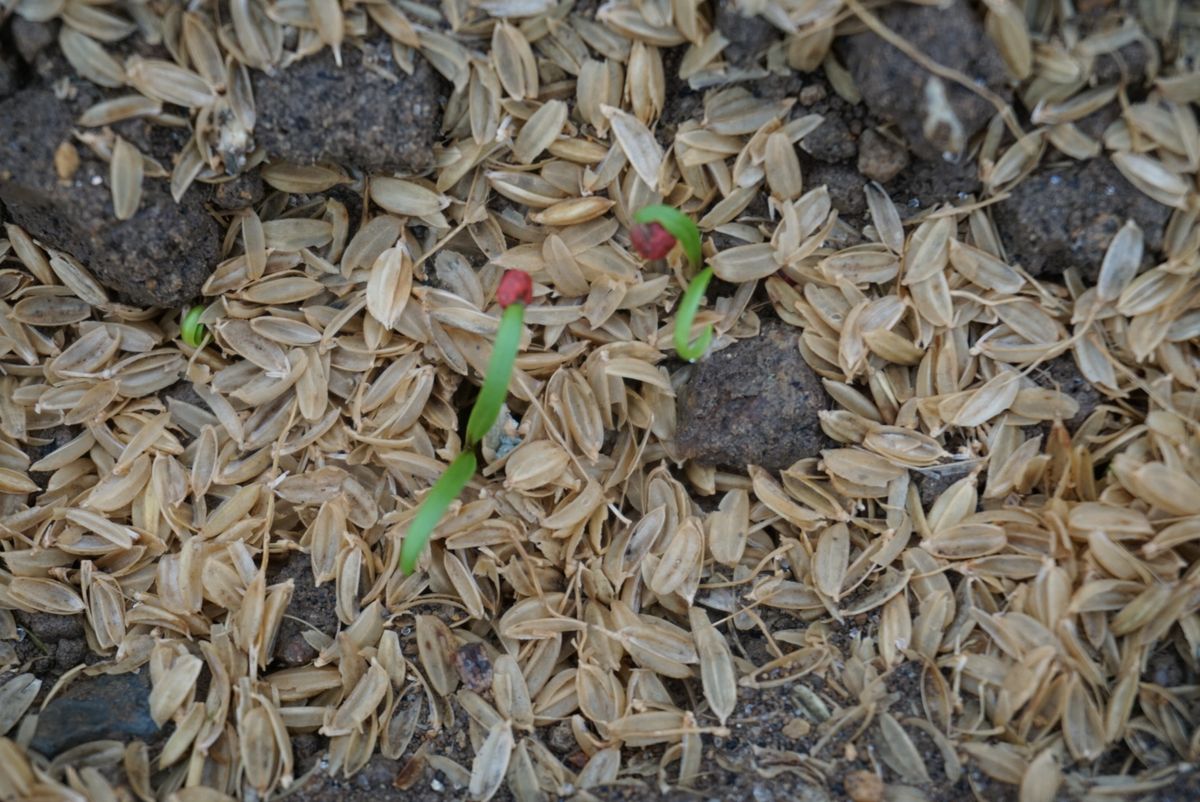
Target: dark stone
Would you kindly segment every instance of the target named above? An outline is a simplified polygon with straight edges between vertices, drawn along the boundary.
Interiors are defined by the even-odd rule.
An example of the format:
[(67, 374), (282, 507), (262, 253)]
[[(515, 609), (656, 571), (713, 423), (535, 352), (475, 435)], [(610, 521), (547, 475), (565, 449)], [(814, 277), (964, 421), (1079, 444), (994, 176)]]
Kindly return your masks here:
[(750, 463), (772, 469), (786, 468), (801, 458), (815, 456), (825, 443), (817, 412), (828, 407), (828, 398), (817, 376), (804, 361), (798, 347), (799, 330), (779, 322), (767, 322), (758, 336), (744, 340), (713, 354), (696, 365), (692, 376), (679, 394), (676, 441), (682, 455), (706, 463), (741, 469)]
[(1127, 219), (1133, 219), (1142, 229), (1149, 251), (1160, 250), (1170, 209), (1154, 201), (1133, 187), (1107, 158), (1097, 158), (1084, 163), (1073, 163), (1037, 172), (1017, 184), (1009, 198), (993, 206), (993, 216), (1010, 260), (1021, 265), (1032, 275), (1058, 275), (1070, 267), (1077, 267), (1087, 282), (1094, 282), (1111, 239)]
[[(304, 164), (328, 160), (370, 172), (387, 171), (423, 172), (432, 166), (434, 142), (440, 130), (443, 82), (423, 58), (416, 58), (413, 76), (406, 75), (393, 61), (389, 43), (374, 40), (359, 48), (350, 45), (342, 48), (343, 65), (338, 67), (329, 48), (272, 75), (254, 71), (252, 78), (258, 116), (254, 135), (270, 156)], [(389, 80), (372, 69), (369, 64), (398, 76), (396, 81)]]
[(846, 123), (838, 116), (827, 117), (817, 129), (803, 138), (800, 146), (817, 160), (832, 163), (841, 162), (854, 158), (858, 150), (858, 146)]
[[(59, 182), (54, 166), (54, 153), (59, 144), (70, 139), (75, 112), (46, 89), (28, 89), (0, 104), (0, 195), (11, 217), (33, 236), (76, 257), (103, 284), (138, 304), (149, 306), (176, 306), (196, 296), (219, 258), (220, 231), (204, 208), (204, 193), (194, 188), (176, 205), (165, 181), (146, 179), (139, 211), (128, 221), (115, 220), (108, 183), (108, 166), (80, 147), (81, 165), (69, 182)], [(171, 147), (174, 134), (141, 124), (120, 129), (143, 152), (154, 155)]]
[(303, 633), (315, 628), (331, 637), (336, 634), (338, 627), (336, 612), (336, 593), (333, 581), (316, 587), (308, 555), (294, 551), (277, 567), (273, 563), (268, 577), (272, 584), (292, 579), (294, 584), (292, 597), (280, 627), (273, 652), (275, 659), (286, 666), (301, 666), (317, 657), (317, 651), (303, 638)]
[(905, 147), (876, 132), (872, 127), (863, 132), (858, 142), (858, 155), (857, 166), (860, 173), (866, 178), (885, 184), (897, 176), (909, 163), (909, 154)]
[(740, 13), (736, 4), (730, 0), (717, 0), (715, 4), (714, 25), (729, 43), (722, 52), (723, 57), (730, 63), (739, 67), (752, 66), (771, 44), (781, 38), (781, 32), (765, 19), (757, 15), (746, 16)]
[(214, 185), (212, 201), (215, 206), (224, 210), (234, 210), (247, 208), (255, 205), (261, 201), (265, 195), (265, 185), (257, 171), (250, 171), (239, 175), (231, 180)]
[(127, 742), (136, 739), (149, 741), (159, 734), (159, 729), (150, 716), (149, 700), (150, 684), (148, 668), (136, 673), (79, 678), (68, 686), (64, 692), (49, 703), (39, 716), (37, 728), (30, 745), (32, 749), (48, 757), (52, 757), (72, 747), (94, 740), (109, 739)]
[[(947, 100), (961, 127), (961, 137), (956, 139), (946, 125), (939, 126), (927, 136), (924, 129), (928, 114), (927, 85), (934, 76), (903, 53), (871, 31), (847, 37), (839, 41), (840, 54), (851, 72), (868, 108), (880, 117), (895, 122), (904, 133), (912, 150), (923, 158), (941, 158), (944, 153), (961, 153), (969, 139), (985, 125), (996, 111), (987, 100), (957, 84), (941, 79)], [(964, 0), (956, 0), (947, 7), (920, 6), (903, 3), (892, 4), (877, 11), (880, 21), (920, 52), (928, 54), (942, 65), (959, 70), (969, 78), (1008, 99), (1008, 74), (999, 53), (985, 32), (980, 18)]]

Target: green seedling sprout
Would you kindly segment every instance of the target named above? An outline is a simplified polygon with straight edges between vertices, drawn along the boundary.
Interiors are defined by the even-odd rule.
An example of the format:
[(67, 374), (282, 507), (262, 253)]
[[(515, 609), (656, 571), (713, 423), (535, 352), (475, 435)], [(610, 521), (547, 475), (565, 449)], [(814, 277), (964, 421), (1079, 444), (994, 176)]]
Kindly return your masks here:
[(695, 343), (690, 342), (691, 330), (705, 291), (713, 275), (712, 267), (702, 267), (703, 257), (699, 230), (691, 219), (678, 210), (666, 205), (651, 205), (641, 209), (634, 215), (635, 227), (630, 233), (634, 248), (643, 258), (652, 259), (663, 258), (676, 243), (680, 244), (693, 268), (699, 271), (691, 280), (679, 304), (674, 334), (674, 342), (678, 356), (693, 362), (705, 354), (713, 338), (713, 328), (710, 324), (700, 334)]
[(474, 451), (497, 420), (504, 401), (521, 340), (524, 308), (532, 299), (532, 282), (528, 274), (518, 270), (508, 270), (503, 276), (496, 293), (497, 301), (503, 309), (483, 385), (468, 419), (465, 443), (462, 450), (424, 498), (405, 535), (401, 549), (400, 566), (404, 574), (411, 574), (430, 539), (434, 529), (451, 503), (464, 488), (476, 470), (477, 461)]
[(180, 336), (184, 343), (193, 348), (199, 348), (204, 342), (206, 335), (206, 327), (199, 321), (205, 310), (205, 306), (195, 305), (186, 310), (181, 318), (180, 329)]
[(466, 437), (469, 444), (479, 443), (496, 422), (507, 395), (507, 390), (515, 359), (519, 348), (523, 325), (524, 303), (513, 303), (504, 310), (496, 335), (484, 382), (468, 420)]

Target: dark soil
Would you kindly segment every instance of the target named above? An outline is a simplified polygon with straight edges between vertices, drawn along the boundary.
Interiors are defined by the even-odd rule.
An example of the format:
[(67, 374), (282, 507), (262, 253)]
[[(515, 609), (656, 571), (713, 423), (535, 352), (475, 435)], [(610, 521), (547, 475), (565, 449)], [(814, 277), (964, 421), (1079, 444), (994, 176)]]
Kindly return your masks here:
[(841, 217), (856, 221), (867, 211), (867, 204), (863, 186), (868, 182), (854, 167), (843, 164), (832, 164), (802, 157), (801, 162), (806, 189), (812, 189), (824, 184), (827, 188), (831, 203)]
[(794, 328), (774, 322), (766, 323), (758, 336), (738, 342), (698, 363), (690, 380), (679, 394), (677, 441), (682, 454), (705, 463), (742, 467), (752, 464), (774, 469), (787, 467), (799, 459), (816, 455), (824, 442), (817, 413), (828, 406), (828, 398), (817, 376), (805, 363), (797, 347), (798, 332)]
[[(60, 425), (38, 432), (35, 439), (31, 439), (26, 451), (31, 463), (35, 463), (54, 451), (70, 442), (79, 434), (80, 428), (76, 426)], [(45, 490), (52, 473), (37, 471), (30, 474), (30, 478)]]
[[(445, 84), (423, 58), (416, 59), (413, 76), (407, 76), (393, 61), (389, 43), (368, 42), (363, 51), (351, 46), (343, 47), (343, 65), (338, 68), (329, 49), (271, 75), (255, 71), (252, 78), (258, 113), (255, 136), (271, 157), (306, 163), (328, 160), (370, 172), (395, 171), (419, 173), (432, 167), (434, 142), (440, 130)], [(394, 81), (379, 75), (378, 69), (396, 76)]]
[(1026, 178), (1016, 186), (1010, 197), (994, 206), (993, 216), (1010, 260), (1019, 264), (1034, 276), (1055, 276), (1072, 267), (1078, 268), (1086, 281), (1094, 283), (1107, 248), (1113, 237), (1127, 219), (1133, 219), (1142, 229), (1148, 250), (1155, 251), (1161, 248), (1170, 210), (1135, 189), (1105, 157), (1082, 163), (1073, 162), (1056, 169), (1043, 170)]
[[(954, 137), (946, 125), (934, 126), (928, 133), (924, 130), (930, 109), (928, 83), (936, 77), (873, 32), (866, 32), (838, 40), (839, 53), (851, 72), (868, 108), (879, 117), (895, 122), (906, 137), (910, 148), (921, 157), (932, 159), (962, 152), (967, 142), (996, 111), (979, 95), (953, 83), (942, 81), (948, 102), (961, 127), (961, 137)], [(958, 70), (974, 81), (1007, 98), (1007, 72), (998, 52), (984, 32), (982, 20), (965, 0), (957, 0), (947, 8), (901, 4), (891, 5), (877, 12), (881, 21), (922, 53), (934, 55), (940, 64)]]
[[(0, 196), (13, 220), (39, 240), (69, 253), (86, 266), (101, 283), (135, 303), (147, 306), (177, 306), (194, 297), (219, 259), (219, 227), (206, 211), (201, 191), (190, 192), (176, 205), (164, 180), (146, 179), (143, 184), (143, 196), (138, 212), (127, 222), (114, 219), (107, 165), (82, 145), (77, 148), (82, 164), (69, 180), (59, 181), (53, 156), (60, 143), (69, 142), (76, 110), (59, 100), (50, 89), (25, 89), (0, 105)], [(167, 134), (149, 131), (147, 124), (124, 125), (120, 131), (145, 153), (153, 153), (149, 140)], [(134, 137), (127, 129), (144, 128), (143, 137)]]
[[(5, 34), (0, 34), (0, 42), (5, 42), (4, 35), (11, 42), (14, 53), (24, 65), (33, 65), (37, 55), (55, 41), (58, 23), (41, 23), (28, 21), (19, 16), (14, 15), (11, 19)], [(28, 70), (27, 66), (23, 69)], [(27, 79), (28, 75), (23, 76)]]
[(1079, 404), (1079, 410), (1075, 416), (1063, 422), (1069, 431), (1074, 432), (1083, 421), (1103, 402), (1104, 397), (1081, 373), (1072, 354), (1067, 353), (1053, 359), (1029, 375), (1041, 386), (1059, 391), (1073, 398)]
[(21, 73), (23, 69), (23, 64), (13, 50), (8, 49), (8, 47), (0, 37), (0, 100), (7, 98), (16, 92), (20, 87), (22, 83)]
[(297, 666), (306, 664), (317, 656), (317, 651), (304, 639), (304, 633), (315, 629), (332, 638), (338, 630), (338, 620), (336, 614), (336, 592), (332, 580), (316, 587), (308, 555), (295, 551), (277, 569), (273, 561), (268, 579), (272, 585), (291, 579), (294, 584), (292, 597), (276, 639), (273, 655), (278, 662), (286, 666)]
[(965, 158), (959, 161), (933, 160), (915, 160), (886, 187), (903, 218), (946, 203), (960, 205), (972, 195), (979, 193), (982, 186), (978, 178), (978, 166)]
[(26, 670), (43, 681), (41, 695), (46, 694), (55, 681), (64, 673), (84, 661), (90, 653), (84, 633), (82, 616), (62, 616), (44, 613), (29, 613), (14, 611), (14, 617), (25, 636), (15, 644), (18, 658), (27, 666)]
[(213, 193), (212, 202), (216, 207), (226, 210), (233, 210), (246, 208), (258, 204), (264, 197), (266, 188), (264, 182), (257, 172), (248, 172), (239, 175), (231, 180), (213, 185)]
[(827, 116), (820, 126), (802, 139), (801, 148), (820, 161), (834, 163), (852, 159), (857, 155), (858, 149), (856, 138), (845, 121), (841, 116)]

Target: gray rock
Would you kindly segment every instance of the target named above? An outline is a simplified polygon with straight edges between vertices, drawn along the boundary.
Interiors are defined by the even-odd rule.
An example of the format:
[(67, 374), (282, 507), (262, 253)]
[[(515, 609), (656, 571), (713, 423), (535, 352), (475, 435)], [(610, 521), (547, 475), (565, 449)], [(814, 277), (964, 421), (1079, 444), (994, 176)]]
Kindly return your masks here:
[(150, 685), (148, 668), (136, 673), (79, 678), (39, 714), (37, 728), (30, 745), (32, 749), (48, 757), (52, 757), (72, 747), (95, 740), (115, 740), (127, 742), (136, 739), (148, 741), (159, 735), (159, 729), (150, 716), (149, 699)]
[(1170, 210), (1146, 196), (1130, 184), (1106, 157), (1085, 162), (1041, 170), (1018, 183), (1009, 197), (994, 206), (993, 216), (1010, 260), (1020, 264), (1034, 276), (1060, 274), (1069, 267), (1077, 267), (1087, 281), (1094, 283), (1109, 243), (1127, 219), (1133, 219), (1142, 229), (1148, 251), (1160, 249)]
[(801, 458), (815, 456), (826, 442), (817, 415), (830, 402), (819, 379), (804, 361), (798, 349), (799, 330), (781, 322), (768, 322), (758, 336), (741, 341), (698, 362), (677, 400), (677, 445), (684, 456), (706, 463), (739, 468), (752, 464), (774, 469), (786, 468)]

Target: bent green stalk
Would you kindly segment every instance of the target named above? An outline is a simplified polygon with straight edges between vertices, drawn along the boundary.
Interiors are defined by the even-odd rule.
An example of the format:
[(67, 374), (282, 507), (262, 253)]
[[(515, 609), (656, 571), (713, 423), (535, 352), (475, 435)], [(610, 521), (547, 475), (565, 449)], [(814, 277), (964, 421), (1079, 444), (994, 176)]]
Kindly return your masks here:
[(468, 420), (466, 435), (467, 445), (472, 448), (482, 441), (497, 419), (501, 408), (507, 396), (508, 386), (516, 356), (519, 349), (522, 331), (524, 303), (512, 303), (502, 313), (487, 371), (483, 385)]
[(680, 243), (693, 268), (699, 271), (689, 284), (679, 304), (674, 333), (674, 342), (678, 356), (689, 361), (695, 361), (705, 354), (713, 337), (713, 328), (710, 324), (701, 333), (694, 344), (690, 342), (691, 330), (705, 291), (713, 275), (711, 266), (701, 269), (703, 259), (700, 233), (697, 226), (689, 217), (673, 207), (659, 204), (644, 207), (635, 214), (634, 221), (639, 224), (657, 223)]
[(206, 310), (204, 306), (196, 305), (186, 310), (181, 319), (180, 328), (180, 335), (183, 342), (193, 348), (197, 348), (202, 345), (206, 332), (205, 326), (200, 322), (200, 318)]
[(659, 204), (643, 207), (634, 216), (634, 222), (640, 224), (657, 223), (679, 242), (694, 269), (699, 269), (703, 261), (700, 232), (696, 225), (689, 217), (673, 207)]
[(412, 573), (437, 524), (452, 502), (464, 488), (474, 474), (476, 467), (476, 456), (468, 445), (452, 462), (423, 500), (404, 537), (401, 550), (400, 563), (403, 573), (407, 575)]
[(691, 329), (705, 291), (713, 275), (712, 267), (705, 267), (691, 281), (680, 301), (677, 313), (674, 340), (677, 354), (691, 363), (705, 354), (713, 337), (713, 325), (709, 325), (702, 331), (694, 344), (689, 342)]

